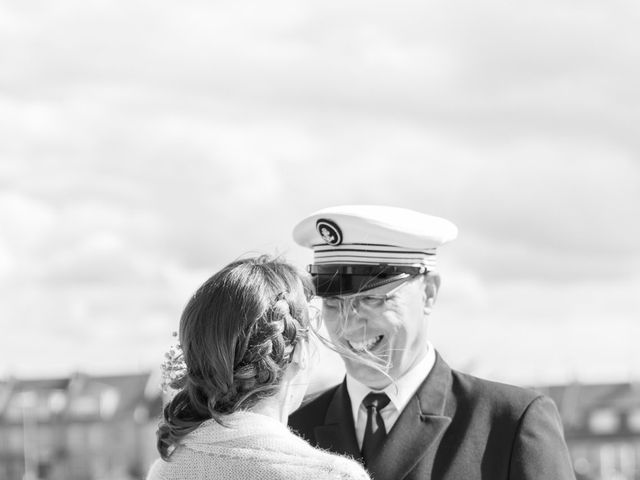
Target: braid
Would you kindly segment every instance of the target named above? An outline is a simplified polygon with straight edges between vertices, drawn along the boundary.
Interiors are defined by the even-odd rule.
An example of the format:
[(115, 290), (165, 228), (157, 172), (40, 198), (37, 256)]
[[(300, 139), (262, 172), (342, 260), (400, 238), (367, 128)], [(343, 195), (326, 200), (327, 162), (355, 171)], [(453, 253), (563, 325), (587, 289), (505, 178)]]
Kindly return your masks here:
[(280, 293), (276, 300), (256, 322), (244, 341), (244, 353), (234, 367), (233, 380), (231, 387), (226, 394), (217, 401), (216, 410), (225, 413), (229, 413), (236, 410), (240, 407), (249, 408), (262, 398), (268, 397), (276, 391), (286, 367), (290, 361), (301, 325), (291, 314), (292, 309), (286, 293)]

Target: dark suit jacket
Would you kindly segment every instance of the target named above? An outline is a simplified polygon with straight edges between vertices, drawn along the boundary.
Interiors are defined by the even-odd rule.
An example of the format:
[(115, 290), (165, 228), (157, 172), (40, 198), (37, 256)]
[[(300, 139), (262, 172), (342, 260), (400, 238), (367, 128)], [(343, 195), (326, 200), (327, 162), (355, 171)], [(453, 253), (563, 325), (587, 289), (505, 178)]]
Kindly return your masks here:
[[(434, 480), (574, 480), (574, 476), (557, 409), (549, 398), (533, 391), (484, 380), (452, 370), (438, 355), (433, 369), (403, 411), (388, 435), (379, 456), (367, 468), (375, 480), (427, 479)], [(328, 390), (292, 414), (289, 420), (289, 425), (313, 445), (360, 459), (347, 389), (345, 382)]]

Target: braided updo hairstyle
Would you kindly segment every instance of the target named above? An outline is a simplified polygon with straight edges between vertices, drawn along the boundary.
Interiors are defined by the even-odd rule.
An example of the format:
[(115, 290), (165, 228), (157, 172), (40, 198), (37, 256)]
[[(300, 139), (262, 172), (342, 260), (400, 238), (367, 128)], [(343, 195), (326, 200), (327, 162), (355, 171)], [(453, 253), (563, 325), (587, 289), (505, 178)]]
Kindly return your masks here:
[(302, 275), (291, 264), (265, 255), (233, 262), (215, 274), (198, 289), (186, 306), (180, 320), (179, 337), (188, 373), (181, 380), (181, 388), (164, 409), (162, 420), (157, 433), (157, 448), (162, 458), (167, 460), (182, 437), (194, 430), (203, 422), (211, 418), (223, 424), (223, 415), (254, 406), (260, 399), (276, 394), (297, 342), (309, 324), (307, 302), (313, 289), (307, 277)]

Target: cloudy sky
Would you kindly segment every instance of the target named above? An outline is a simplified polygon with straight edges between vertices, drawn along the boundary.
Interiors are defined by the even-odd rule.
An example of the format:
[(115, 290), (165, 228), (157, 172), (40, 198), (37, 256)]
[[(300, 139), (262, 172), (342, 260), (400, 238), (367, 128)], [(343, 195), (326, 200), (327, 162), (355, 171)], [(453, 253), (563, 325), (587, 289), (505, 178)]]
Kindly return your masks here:
[(442, 291), (431, 321), (432, 339), (450, 365), (493, 379), (529, 384), (640, 379), (640, 134), (640, 5), (632, 0), (508, 2), (442, 1), (208, 1), (3, 1), (0, 5), (0, 322), (0, 377), (60, 375), (79, 370), (95, 373), (138, 371), (158, 366), (189, 294), (216, 269), (241, 255), (253, 252), (280, 253), (303, 267), (312, 256), (291, 241), (290, 228), (305, 215), (326, 206), (349, 203), (390, 204), (447, 217), (459, 225), (459, 238), (441, 251)]

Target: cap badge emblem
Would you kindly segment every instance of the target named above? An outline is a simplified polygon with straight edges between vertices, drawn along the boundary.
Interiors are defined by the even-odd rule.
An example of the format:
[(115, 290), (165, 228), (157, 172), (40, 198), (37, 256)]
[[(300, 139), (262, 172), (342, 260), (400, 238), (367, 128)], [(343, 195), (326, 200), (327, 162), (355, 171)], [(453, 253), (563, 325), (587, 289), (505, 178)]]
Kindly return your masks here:
[(323, 219), (319, 219), (316, 223), (316, 228), (318, 232), (322, 238), (327, 244), (336, 246), (342, 244), (342, 234), (340, 228), (333, 222), (329, 220)]

